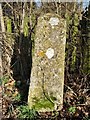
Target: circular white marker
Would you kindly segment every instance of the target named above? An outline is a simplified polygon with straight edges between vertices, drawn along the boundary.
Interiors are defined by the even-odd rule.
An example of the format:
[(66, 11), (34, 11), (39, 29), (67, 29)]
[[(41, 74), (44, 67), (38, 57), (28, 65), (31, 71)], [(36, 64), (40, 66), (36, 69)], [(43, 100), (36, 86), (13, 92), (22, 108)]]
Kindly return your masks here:
[(48, 48), (46, 52), (47, 53), (45, 53), (49, 60), (50, 59), (54, 56), (54, 49), (50, 48)]
[(58, 25), (59, 21), (60, 20), (56, 17), (51, 17), (49, 21), (49, 23), (52, 25), (50, 26)]

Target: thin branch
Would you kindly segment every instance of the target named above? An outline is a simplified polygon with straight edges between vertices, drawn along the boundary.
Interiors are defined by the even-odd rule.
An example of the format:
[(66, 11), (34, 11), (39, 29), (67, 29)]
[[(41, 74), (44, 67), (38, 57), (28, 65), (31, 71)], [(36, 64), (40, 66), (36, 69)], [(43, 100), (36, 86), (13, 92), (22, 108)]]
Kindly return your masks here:
[(68, 86), (64, 84), (69, 90), (71, 90), (74, 95), (77, 96), (77, 94)]
[(22, 20), (21, 29), (21, 33), (23, 33), (24, 25), (25, 12), (25, 7), (26, 3), (24, 3), (22, 16)]
[(30, 17), (29, 15), (30, 19), (30, 29), (32, 29), (32, 22), (31, 18), (32, 10), (32, 4), (33, 6), (32, 0), (30, 2), (30, 9), (29, 13)]
[(14, 9), (13, 8), (6, 0), (6, 3), (12, 10), (14, 12), (18, 15), (19, 13)]
[[(3, 72), (2, 59), (2, 48), (3, 44), (2, 41), (2, 37), (1, 35), (0, 46), (0, 76), (2, 77), (3, 76)], [(5, 32), (5, 28), (3, 15), (2, 6), (0, 2), (0, 17), (1, 29), (2, 32)], [(5, 38), (5, 35), (4, 36)]]
[(5, 32), (5, 28), (3, 15), (2, 6), (0, 2), (0, 17), (1, 27), (1, 31), (4, 32)]

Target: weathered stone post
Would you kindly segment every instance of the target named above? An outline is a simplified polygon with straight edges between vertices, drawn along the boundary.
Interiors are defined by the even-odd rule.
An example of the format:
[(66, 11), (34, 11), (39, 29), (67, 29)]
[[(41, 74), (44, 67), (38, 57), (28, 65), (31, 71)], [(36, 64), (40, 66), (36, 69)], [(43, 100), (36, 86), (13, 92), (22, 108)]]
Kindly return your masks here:
[(64, 66), (65, 52), (66, 34), (66, 24), (65, 20), (59, 17), (58, 15), (54, 14), (49, 14), (49, 13), (45, 15), (40, 17), (39, 17), (36, 29), (35, 46), (34, 54), (33, 59), (31, 76), (30, 81), (30, 85), (28, 99), (28, 104), (31, 109), (33, 108), (40, 112), (43, 112), (57, 110), (57, 111), (61, 109), (63, 104), (63, 96), (64, 78)]

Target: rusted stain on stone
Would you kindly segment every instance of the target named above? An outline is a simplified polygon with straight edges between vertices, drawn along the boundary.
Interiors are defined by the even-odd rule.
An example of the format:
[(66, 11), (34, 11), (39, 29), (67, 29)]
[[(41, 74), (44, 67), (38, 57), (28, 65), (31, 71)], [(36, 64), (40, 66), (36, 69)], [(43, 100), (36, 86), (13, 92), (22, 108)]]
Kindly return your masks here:
[[(46, 15), (39, 17), (38, 22), (36, 29), (35, 46), (34, 54), (33, 59), (31, 76), (30, 81), (31, 79), (30, 87), (29, 91), (28, 104), (30, 108), (33, 108), (40, 112), (43, 112), (57, 110), (57, 111), (61, 109), (63, 104), (63, 95), (64, 77), (64, 67), (65, 51), (66, 33), (66, 24), (65, 20), (60, 18), (58, 15), (54, 14), (46, 14)], [(53, 26), (55, 27), (52, 27)]]

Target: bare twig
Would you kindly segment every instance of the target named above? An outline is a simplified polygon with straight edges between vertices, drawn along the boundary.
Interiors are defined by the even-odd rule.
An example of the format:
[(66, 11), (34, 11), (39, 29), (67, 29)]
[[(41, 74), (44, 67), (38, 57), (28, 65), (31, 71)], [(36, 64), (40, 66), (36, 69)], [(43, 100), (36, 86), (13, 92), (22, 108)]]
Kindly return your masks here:
[(71, 90), (74, 95), (77, 96), (77, 94), (68, 86), (64, 84), (69, 90)]

